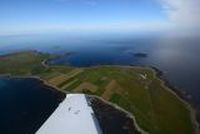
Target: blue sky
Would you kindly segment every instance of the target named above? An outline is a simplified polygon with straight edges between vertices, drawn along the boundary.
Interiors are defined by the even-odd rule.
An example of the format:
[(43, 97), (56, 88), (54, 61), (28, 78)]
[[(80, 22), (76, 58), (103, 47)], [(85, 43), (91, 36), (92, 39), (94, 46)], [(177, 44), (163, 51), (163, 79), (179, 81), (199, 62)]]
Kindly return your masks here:
[[(167, 29), (171, 25), (172, 21), (170, 18), (171, 13), (169, 6), (174, 7), (172, 0), (0, 0), (0, 35), (9, 34), (15, 34), (36, 32), (49, 32), (72, 31), (97, 31), (101, 30), (114, 31), (131, 31), (160, 30)], [(169, 4), (168, 8), (165, 7)]]

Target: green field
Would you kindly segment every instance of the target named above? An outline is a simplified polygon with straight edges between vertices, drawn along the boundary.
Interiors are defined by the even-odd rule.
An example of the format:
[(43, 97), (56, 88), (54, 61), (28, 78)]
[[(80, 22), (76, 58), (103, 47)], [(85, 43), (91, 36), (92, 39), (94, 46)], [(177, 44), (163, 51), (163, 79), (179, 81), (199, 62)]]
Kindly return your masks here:
[(151, 134), (190, 134), (194, 133), (193, 127), (190, 115), (190, 112), (184, 103), (177, 98), (173, 93), (171, 93), (167, 87), (162, 85), (160, 79), (155, 76), (155, 71), (149, 68), (136, 67), (132, 67), (102, 66), (86, 68), (76, 68), (68, 66), (53, 66), (45, 67), (40, 63), (51, 56), (47, 54), (41, 54), (33, 52), (24, 52), (11, 55), (0, 57), (0, 73), (5, 74), (9, 73), (13, 75), (35, 75), (40, 77), (48, 82), (52, 85), (57, 87), (61, 90), (65, 92), (78, 93), (85, 93), (100, 96), (107, 100), (112, 102), (116, 104), (134, 115), (139, 126), (143, 129)]
[(54, 55), (44, 54), (38, 53), (34, 51), (26, 51), (24, 52), (20, 52), (7, 55), (3, 56), (0, 57), (0, 74), (4, 74), (6, 73), (16, 75), (30, 75), (37, 74), (44, 71), (45, 68), (43, 67), (41, 63), (44, 59), (50, 58)]

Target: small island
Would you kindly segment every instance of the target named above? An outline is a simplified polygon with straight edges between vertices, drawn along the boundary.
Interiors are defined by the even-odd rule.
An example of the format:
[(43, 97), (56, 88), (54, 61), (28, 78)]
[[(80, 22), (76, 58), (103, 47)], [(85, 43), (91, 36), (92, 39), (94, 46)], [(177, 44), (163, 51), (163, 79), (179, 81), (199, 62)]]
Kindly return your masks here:
[(148, 57), (148, 54), (146, 53), (134, 53), (134, 56), (140, 58), (144, 58)]
[(177, 96), (171, 89), (167, 87), (161, 79), (156, 75), (156, 71), (153, 69), (148, 67), (126, 66), (98, 66), (81, 68), (63, 65), (48, 65), (43, 62), (56, 56), (55, 55), (40, 53), (33, 51), (25, 51), (2, 56), (0, 58), (0, 75), (9, 75), (15, 77), (31, 77), (39, 79), (45, 83), (64, 93), (84, 93), (90, 95), (102, 97), (102, 99), (120, 107), (130, 115), (132, 115), (133, 119), (142, 130), (151, 134), (191, 134), (195, 133), (193, 116), (193, 112), (188, 104)]

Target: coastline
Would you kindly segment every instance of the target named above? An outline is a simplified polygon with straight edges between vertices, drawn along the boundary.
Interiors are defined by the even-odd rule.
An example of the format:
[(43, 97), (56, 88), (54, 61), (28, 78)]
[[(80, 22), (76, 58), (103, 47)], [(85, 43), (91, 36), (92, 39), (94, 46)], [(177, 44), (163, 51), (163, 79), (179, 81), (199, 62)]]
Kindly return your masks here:
[(114, 103), (107, 101), (101, 97), (94, 95), (88, 95), (86, 96), (96, 98), (100, 100), (106, 104), (110, 105), (111, 106), (120, 111), (125, 112), (123, 113), (127, 114), (127, 116), (133, 120), (133, 125), (136, 127), (137, 131), (138, 131), (142, 134), (148, 134), (148, 132), (147, 132), (141, 128), (138, 124), (134, 115), (121, 107)]
[(190, 115), (192, 123), (194, 127), (194, 130), (195, 134), (199, 134), (200, 132), (200, 122), (198, 122), (198, 117), (200, 117), (200, 113), (195, 107), (192, 103), (192, 102), (188, 97), (189, 95), (172, 85), (164, 76), (162, 71), (157, 68), (153, 66), (144, 65), (129, 65), (125, 66), (121, 65), (98, 65), (96, 66), (84, 67), (82, 68), (101, 67), (113, 67), (130, 68), (138, 68), (145, 69), (143, 68), (150, 69), (154, 74), (154, 76), (158, 78), (164, 88), (175, 96), (178, 100), (182, 102), (190, 112), (191, 113)]
[(180, 100), (183, 104), (184, 103), (187, 108), (190, 112), (191, 113), (190, 117), (191, 115), (191, 120), (194, 126), (195, 134), (199, 134), (200, 132), (200, 123), (197, 119), (198, 115), (197, 116), (198, 111), (192, 103), (192, 102), (188, 96), (190, 96), (186, 93), (182, 91), (174, 86), (167, 80), (163, 74), (163, 72), (157, 68), (152, 66), (147, 66), (147, 68), (149, 68), (153, 71), (154, 71), (156, 77), (158, 77), (162, 85), (163, 86), (164, 86), (166, 90), (167, 90), (176, 96), (176, 98)]
[(0, 74), (0, 77), (5, 77), (9, 78), (13, 79), (11, 78), (16, 79), (14, 78), (19, 79), (34, 79), (39, 81), (43, 84), (49, 87), (50, 87), (51, 90), (56, 91), (54, 90), (61, 92), (65, 94), (70, 93), (66, 91), (65, 93), (65, 91), (60, 89), (57, 87), (53, 85), (48, 83), (47, 81), (43, 79), (38, 76), (30, 75), (29, 77), (28, 75), (26, 76), (14, 75), (16, 76), (9, 74)]
[[(150, 69), (154, 74), (160, 81), (161, 83), (165, 88), (167, 90), (171, 93), (176, 96), (177, 99), (183, 103), (190, 112), (191, 114), (191, 120), (196, 134), (200, 133), (199, 126), (200, 122), (198, 122), (197, 117), (200, 116), (196, 114), (198, 113), (197, 111), (193, 106), (191, 100), (187, 97), (189, 96), (171, 84), (170, 83), (164, 76), (162, 71), (157, 68), (152, 66), (148, 66), (128, 65), (95, 65), (97, 66), (81, 67), (79, 68), (86, 68), (105, 67), (112, 67), (131, 68), (135, 68)], [(70, 92), (62, 90), (59, 88), (55, 86), (48, 83), (49, 82), (36, 75), (21, 75), (23, 76), (18, 75), (4, 74), (0, 74), (0, 76), (14, 78), (27, 78), (36, 79), (40, 81), (45, 85), (51, 88), (48, 89), (55, 90), (56, 90), (65, 94), (70, 93)], [(111, 102), (103, 101), (110, 104), (111, 104), (120, 110), (121, 110), (128, 114), (133, 120), (135, 125), (137, 123), (134, 116), (134, 115), (123, 109), (115, 104), (112, 104)], [(41, 63), (44, 68), (48, 68), (49, 66), (47, 62), (48, 59), (44, 59)], [(146, 132), (141, 129), (145, 134)], [(137, 124), (137, 128), (141, 128), (138, 126)], [(36, 51), (30, 51), (33, 52), (38, 52)], [(98, 97), (97, 95), (96, 97)]]
[[(66, 96), (69, 93), (71, 93), (60, 89), (57, 87), (50, 84), (45, 80), (41, 78), (38, 76), (14, 76), (10, 74), (0, 74), (0, 77), (5, 77), (13, 79), (34, 79), (39, 81), (43, 84), (49, 87), (48, 88), (48, 89), (53, 91), (57, 91), (65, 94)], [(141, 128), (139, 126), (136, 121), (135, 116), (129, 112), (115, 104), (111, 102), (107, 101), (100, 97), (95, 95), (87, 95), (85, 96), (97, 98), (107, 104), (112, 106), (116, 109), (125, 113), (125, 115), (126, 113), (128, 117), (132, 119), (134, 124), (133, 124), (136, 128), (141, 134), (147, 134), (149, 133), (145, 131)]]

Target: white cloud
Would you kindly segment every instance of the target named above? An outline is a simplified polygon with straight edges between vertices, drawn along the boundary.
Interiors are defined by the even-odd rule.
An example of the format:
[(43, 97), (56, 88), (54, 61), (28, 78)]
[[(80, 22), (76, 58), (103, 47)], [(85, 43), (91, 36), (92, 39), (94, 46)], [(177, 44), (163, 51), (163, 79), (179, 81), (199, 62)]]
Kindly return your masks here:
[(171, 21), (175, 24), (176, 28), (183, 30), (195, 30), (193, 29), (198, 30), (196, 29), (200, 30), (200, 0), (161, 0), (163, 7), (164, 10), (167, 14), (170, 20)]

